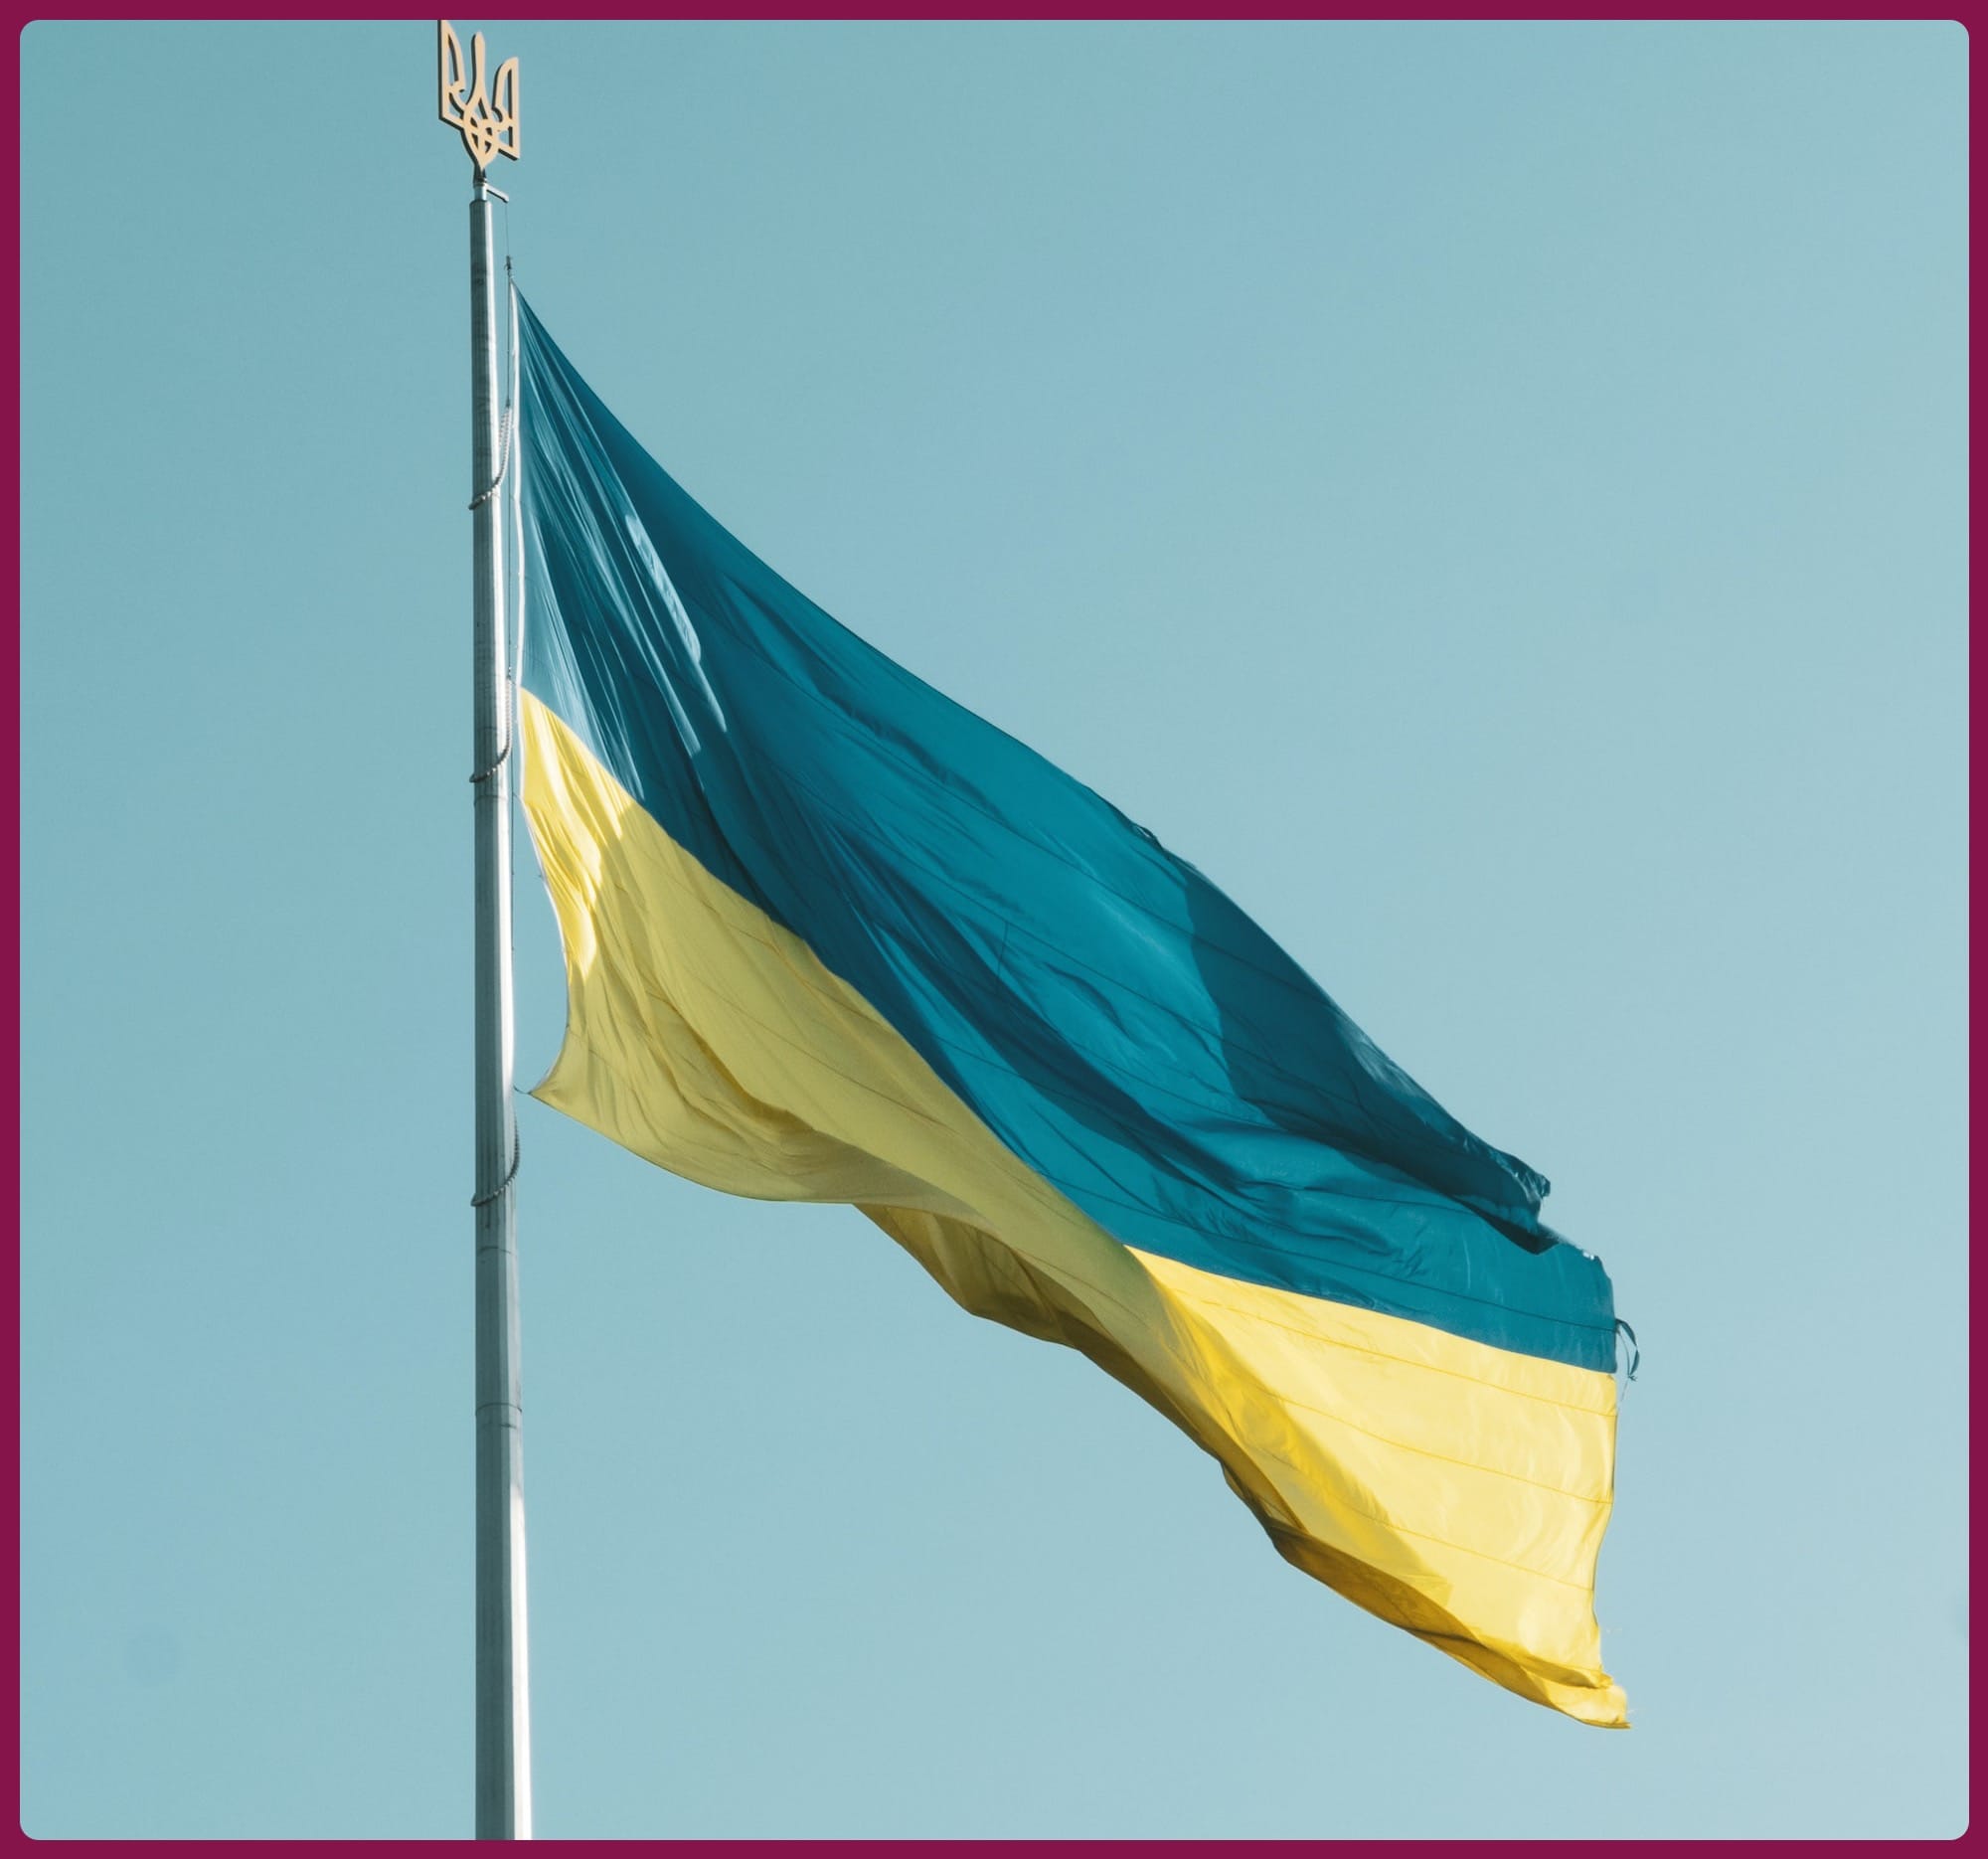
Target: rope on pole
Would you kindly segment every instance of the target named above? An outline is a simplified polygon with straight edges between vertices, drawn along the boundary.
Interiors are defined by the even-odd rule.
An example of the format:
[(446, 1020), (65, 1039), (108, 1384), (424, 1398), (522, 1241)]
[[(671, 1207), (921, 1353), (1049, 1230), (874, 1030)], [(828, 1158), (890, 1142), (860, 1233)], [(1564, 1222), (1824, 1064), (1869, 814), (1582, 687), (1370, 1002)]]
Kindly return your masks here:
[(470, 501), (466, 508), (472, 512), (495, 496), (505, 480), (510, 464), (511, 443), (515, 410), (507, 405), (499, 422), (499, 460), (496, 474), (489, 486)]
[(492, 1204), (503, 1196), (517, 1177), (521, 1158), (521, 1145), (515, 1125), (513, 1131), (512, 1157), (508, 1171), (502, 1181), (485, 1195), (471, 1197), (470, 1206), (477, 1209)]

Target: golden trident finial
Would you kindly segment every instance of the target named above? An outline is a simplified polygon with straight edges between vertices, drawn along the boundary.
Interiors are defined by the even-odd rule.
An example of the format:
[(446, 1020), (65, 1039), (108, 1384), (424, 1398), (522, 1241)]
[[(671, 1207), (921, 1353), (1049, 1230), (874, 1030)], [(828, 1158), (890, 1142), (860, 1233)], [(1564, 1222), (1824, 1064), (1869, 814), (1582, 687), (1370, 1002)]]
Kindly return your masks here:
[(519, 159), (519, 65), (516, 56), (505, 61), (496, 72), (494, 88), (486, 92), (484, 37), (480, 32), (472, 36), (470, 68), (466, 76), (461, 42), (448, 20), (438, 21), (439, 114), (441, 121), (457, 128), (479, 175), (497, 153), (514, 160)]

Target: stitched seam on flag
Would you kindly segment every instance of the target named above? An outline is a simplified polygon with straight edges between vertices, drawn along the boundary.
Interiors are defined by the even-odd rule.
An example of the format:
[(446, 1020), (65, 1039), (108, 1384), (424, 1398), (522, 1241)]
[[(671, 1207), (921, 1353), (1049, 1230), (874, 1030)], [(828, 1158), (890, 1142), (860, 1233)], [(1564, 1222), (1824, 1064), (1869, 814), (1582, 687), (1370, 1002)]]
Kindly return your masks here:
[[(1583, 1584), (1478, 1548), (1406, 1526), (1394, 1518), (1369, 1509), (1342, 1496), (1336, 1500), (1347, 1511), (1380, 1525), (1385, 1529), (1499, 1565), (1591, 1597), (1593, 1592), (1592, 1578)], [(1283, 1465), (1303, 1484), (1311, 1483), (1312, 1471), (1270, 1446), (1257, 1442), (1254, 1447), (1257, 1451)], [(1356, 1556), (1364, 1567), (1380, 1567)], [(1313, 1531), (1306, 1529), (1302, 1534), (1315, 1535)]]
[(1375, 1516), (1374, 1520), (1397, 1532), (1499, 1564), (1519, 1572), (1591, 1597), (1593, 1590), (1592, 1579), (1585, 1583), (1570, 1580), (1516, 1561), (1424, 1532), (1414, 1530), (1392, 1519)]
[[(1591, 1576), (1585, 1585), (1483, 1550), (1429, 1533), (1411, 1529), (1387, 1516), (1342, 1498), (1346, 1509), (1387, 1529), (1500, 1565), (1590, 1597), (1593, 1592), (1593, 1582)], [(1161, 1278), (1155, 1276), (1135, 1249), (1127, 1247), (1125, 1250), (1153, 1285), (1170, 1311), (1179, 1316), (1183, 1302), (1187, 1304), (1186, 1314), (1193, 1315), (1193, 1300), (1176, 1291)], [(1254, 1449), (1283, 1465), (1301, 1485), (1308, 1485), (1312, 1478), (1312, 1468), (1299, 1464), (1271, 1445), (1260, 1440), (1254, 1442)], [(1230, 1411), (1228, 1425), (1224, 1430), (1228, 1437), (1240, 1446), (1246, 1431), (1241, 1416), (1235, 1413), (1233, 1403), (1224, 1396), (1222, 1405)], [(1248, 1378), (1268, 1401), (1277, 1405), (1285, 1405), (1288, 1399), (1272, 1390), (1251, 1373)], [(1214, 1372), (1204, 1358), (1202, 1378), (1209, 1392), (1216, 1392), (1224, 1378)], [(1100, 1287), (1100, 1296), (1133, 1318), (1137, 1324), (1139, 1315)], [(1005, 1235), (989, 1234), (1002, 1246), (1019, 1253), (1022, 1249), (1013, 1246)], [(1467, 1466), (1468, 1461), (1449, 1461)], [(1457, 1376), (1467, 1381), (1477, 1379), (1465, 1376)], [(1051, 1269), (1060, 1273), (1063, 1268), (1059, 1267)], [(1405, 1447), (1408, 1451), (1416, 1451), (1420, 1448)], [(1374, 1566), (1357, 1557), (1365, 1566)], [(1324, 1413), (1323, 1410), (1309, 1409), (1308, 1411)], [(1494, 1469), (1489, 1467), (1477, 1467), (1488, 1471)], [(1294, 1407), (1306, 1404), (1291, 1402)], [(1363, 1353), (1378, 1354), (1382, 1352), (1367, 1351)], [(1402, 1443), (1397, 1441), (1383, 1441), (1392, 1444)], [(1198, 1357), (1203, 1352), (1196, 1346)], [(1073, 1278), (1077, 1278), (1077, 1273), (1069, 1273)], [(1521, 1480), (1530, 1484), (1536, 1481)], [(1327, 1414), (1326, 1418), (1338, 1418)], [(1444, 1456), (1439, 1454), (1429, 1454), (1438, 1457)], [(1561, 1493), (1570, 1496), (1575, 1495), (1571, 1493)], [(1482, 1384), (1495, 1387), (1497, 1384)], [(1556, 1487), (1543, 1487), (1552, 1490)], [(1307, 1529), (1304, 1534), (1311, 1535)], [(1516, 1474), (1499, 1474), (1511, 1476)]]
[[(1520, 1398), (1538, 1401), (1555, 1408), (1605, 1419), (1610, 1417), (1610, 1409), (1594, 1408), (1518, 1388), (1453, 1369), (1377, 1349), (1367, 1345), (1326, 1337), (1280, 1320), (1239, 1307), (1214, 1297), (1205, 1297), (1199, 1291), (1191, 1293), (1197, 1303), (1203, 1302), (1248, 1321), (1279, 1329), (1304, 1341), (1353, 1351), (1376, 1359), (1395, 1363), (1432, 1374), (1439, 1374)], [(1489, 1349), (1497, 1345), (1478, 1345)], [(1212, 1277), (1220, 1274), (1203, 1273)], [(1411, 1322), (1415, 1319), (1397, 1319)], [(1201, 1269), (1190, 1266), (1188, 1269)]]
[[(1377, 1268), (1334, 1260), (1331, 1268), (1336, 1270), (1341, 1269), (1379, 1278), (1389, 1282), (1425, 1288), (1435, 1295), (1472, 1303), (1547, 1324), (1589, 1331), (1596, 1334), (1613, 1335), (1613, 1326), (1590, 1324), (1567, 1317), (1551, 1316), (1455, 1290), (1423, 1285), (1421, 1281), (1382, 1271)], [(1176, 1217), (1155, 1209), (1142, 1207), (1135, 1203), (1118, 1200), (1101, 1192), (1094, 1192), (1091, 1197), (1135, 1213), (1145, 1214), (1156, 1220), (1188, 1233), (1199, 1233), (1199, 1229)], [(1289, 1258), (1289, 1253), (1279, 1254), (1271, 1243), (1223, 1235), (1223, 1242), (1246, 1249), (1269, 1253), (1274, 1257)], [(1045, 1169), (1039, 1171), (1073, 1199), (1077, 1199), (1076, 1194)], [(1294, 1292), (1299, 1295), (1318, 1295), (1325, 1301), (1342, 1301), (1326, 1297), (1322, 1293)], [(1273, 1283), (1266, 1283), (1265, 1288), (1294, 1288)], [(1381, 1202), (1386, 1205), (1415, 1205), (1414, 1203)], [(1176, 1264), (1191, 1265), (1190, 1261), (1176, 1260)], [(1348, 1195), (1354, 1199), (1367, 1199), (1371, 1197)], [(1206, 1267), (1193, 1267), (1197, 1269), (1208, 1270)], [(1461, 1340), (1474, 1341), (1479, 1339), (1465, 1337)], [(1495, 1344), (1482, 1344), (1486, 1347), (1499, 1347)], [(1223, 1275), (1218, 1271), (1209, 1274), (1217, 1276)], [(1423, 1319), (1408, 1318), (1409, 1322)], [(1533, 1353), (1526, 1350), (1515, 1353)], [(1132, 1244), (1121, 1240), (1120, 1244)], [(1498, 1384), (1486, 1383), (1491, 1387)], [(1540, 1359), (1558, 1359), (1544, 1357)]]
[[(1613, 1324), (1590, 1324), (1572, 1317), (1551, 1315), (1412, 1278), (1334, 1259), (1333, 1268), (1350, 1270), (1395, 1283), (1428, 1289), (1433, 1295), (1459, 1299), (1550, 1325), (1589, 1331), (1598, 1335), (1613, 1335)], [(1414, 1211), (1428, 1211), (1431, 1201), (1409, 1200), (1363, 1191), (1355, 1186), (1338, 1186), (1316, 1191), (1294, 1190), (1290, 1192), (1313, 1192), (1376, 1207), (1397, 1207)], [(1201, 1229), (1190, 1222), (1141, 1203), (1121, 1200), (1094, 1188), (1089, 1197), (1157, 1220), (1206, 1239)], [(1291, 1249), (1280, 1247), (1274, 1242), (1224, 1233), (1220, 1243), (1262, 1253), (1282, 1261), (1304, 1257)], [(975, 1062), (1020, 1078), (1004, 1062), (939, 1038), (936, 1042), (960, 1059)], [(1032, 1162), (1025, 1162), (1072, 1200), (1077, 1199), (1078, 1191), (1068, 1179)], [(1435, 1189), (1429, 1191), (1432, 1200), (1476, 1212)], [(1237, 1199), (1214, 1187), (1196, 1184), (1209, 1194), (1227, 1199), (1233, 1207)], [(1264, 1282), (1266, 1288), (1292, 1288), (1273, 1280)], [(1055, 1091), (1043, 1085), (1041, 1094), (1055, 1099)], [(1253, 1215), (1261, 1212), (1244, 1201), (1243, 1210)], [(1323, 1293), (1296, 1291), (1300, 1295), (1318, 1295), (1335, 1302)], [(1174, 1263), (1190, 1264), (1183, 1259)]]
[[(1026, 1079), (1011, 1065), (998, 1055), (976, 1048), (966, 1047), (935, 1032), (931, 1035), (936, 1043), (961, 1062), (976, 1064), (1002, 1073), (1068, 1109), (1080, 1110), (1086, 1107), (1081, 1098), (1073, 1093), (1060, 1096), (1056, 1087), (1048, 1082), (1038, 1084)], [(1405, 1199), (1398, 1196), (1365, 1191), (1353, 1186), (1336, 1187), (1320, 1191), (1342, 1198), (1362, 1201), (1376, 1205), (1427, 1210), (1433, 1206), (1437, 1212), (1455, 1207), (1473, 1215), (1481, 1221), (1484, 1217), (1466, 1203), (1440, 1189), (1424, 1186), (1425, 1199), (1417, 1200)], [(1206, 1108), (1211, 1106), (1180, 1095), (1170, 1093), (1179, 1102), (1198, 1108)], [(1154, 1089), (1163, 1092), (1167, 1089), (1154, 1081), (1150, 1081), (1128, 1070), (1126, 1076), (1136, 1078), (1142, 1085), (1151, 1082)], [(1545, 1322), (1573, 1322), (1573, 1319), (1542, 1317)], [(1365, 1157), (1379, 1166), (1393, 1168), (1392, 1164), (1381, 1162), (1376, 1158)], [(1578, 1325), (1584, 1327), (1612, 1331), (1612, 1326)], [(1334, 1148), (1351, 1146), (1331, 1142), (1320, 1145)], [(1278, 1127), (1267, 1123), (1265, 1127), (1274, 1133)], [(1070, 1043), (1078, 1050), (1088, 1050), (1072, 1041)], [(1403, 1185), (1414, 1186), (1421, 1185), (1410, 1182)], [(1500, 1308), (1517, 1308), (1501, 1304)], [(1539, 1314), (1524, 1312), (1520, 1314)]]
[[(1590, 1597), (1593, 1592), (1592, 1578), (1584, 1584), (1465, 1544), (1406, 1526), (1394, 1518), (1367, 1508), (1341, 1495), (1335, 1500), (1344, 1510), (1378, 1524), (1385, 1529), (1503, 1566)], [(1309, 1486), (1313, 1479), (1312, 1468), (1302, 1465), (1262, 1441), (1252, 1441), (1253, 1450), (1287, 1468), (1298, 1483)], [(1365, 1568), (1381, 1567), (1356, 1556)], [(1305, 1527), (1299, 1534), (1315, 1537), (1317, 1533)]]
[(1391, 1447), (1514, 1481), (1583, 1504), (1605, 1507), (1613, 1503), (1609, 1497), (1592, 1497), (1498, 1467), (1440, 1452), (1384, 1435), (1347, 1420), (1343, 1415), (1297, 1398), (1285, 1392), (1271, 1389), (1271, 1393), (1280, 1404), (1318, 1416)]

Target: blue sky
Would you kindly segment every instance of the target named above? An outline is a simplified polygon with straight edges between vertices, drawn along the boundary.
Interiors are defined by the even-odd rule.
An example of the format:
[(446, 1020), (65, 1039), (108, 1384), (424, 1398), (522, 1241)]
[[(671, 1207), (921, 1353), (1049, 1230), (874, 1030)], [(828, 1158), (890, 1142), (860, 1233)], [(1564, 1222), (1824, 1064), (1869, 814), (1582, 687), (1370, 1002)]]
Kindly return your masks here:
[[(1593, 1734), (1504, 1694), (1288, 1570), (1192, 1445), (1079, 1358), (968, 1319), (856, 1213), (724, 1200), (523, 1102), (522, 1248), (538, 1829), (553, 1835), (1943, 1835), (1965, 1824), (1965, 35), (1951, 25), (515, 25), (469, 20), (524, 65), (525, 162), (500, 174), (519, 279), (566, 352), (674, 475), (776, 568), (880, 647), (1086, 779), (1225, 886), (1450, 1110), (1554, 1179), (1550, 1218), (1608, 1264), (1645, 1362), (1626, 1398), (1598, 1612), (1636, 1729)], [(456, 1836), (469, 1826), (471, 1564), (466, 159), (434, 116), (432, 25), (38, 25), (23, 40), (23, 1824), (41, 1836)], [(550, 1064), (564, 1006), (554, 926), (528, 862), (519, 884), (520, 1073)]]

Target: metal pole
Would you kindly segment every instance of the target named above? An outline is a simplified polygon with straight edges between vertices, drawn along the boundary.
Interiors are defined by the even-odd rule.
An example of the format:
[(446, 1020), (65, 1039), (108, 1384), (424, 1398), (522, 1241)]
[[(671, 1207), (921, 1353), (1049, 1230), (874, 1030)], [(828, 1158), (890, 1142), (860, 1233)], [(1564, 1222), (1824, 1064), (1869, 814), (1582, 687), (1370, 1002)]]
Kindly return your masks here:
[[(517, 288), (510, 276), (510, 259), (506, 257), (507, 305), (508, 402), (512, 410), (511, 466), (506, 475), (506, 539), (509, 596), (507, 635), (511, 689), (507, 697), (508, 723), (515, 729), (517, 696), (522, 687), (525, 640), (525, 563), (522, 521), (522, 401)], [(510, 889), (511, 875), (507, 865), (507, 893)], [(511, 813), (506, 813), (508, 833)]]
[(474, 608), (475, 1181), (475, 1380), (476, 1453), (475, 1586), (475, 1836), (481, 1840), (531, 1837), (526, 1590), (515, 1218), (516, 1132), (512, 1093), (513, 1004), (510, 953), (510, 788), (513, 728), (506, 661), (503, 514), (499, 491), (516, 450), (499, 435), (496, 277), (492, 257), (493, 198), (479, 167), (471, 203), (471, 318), (474, 503)]

